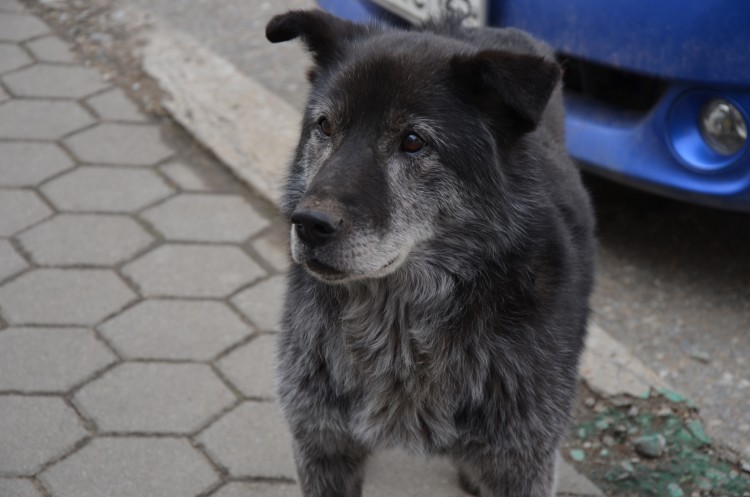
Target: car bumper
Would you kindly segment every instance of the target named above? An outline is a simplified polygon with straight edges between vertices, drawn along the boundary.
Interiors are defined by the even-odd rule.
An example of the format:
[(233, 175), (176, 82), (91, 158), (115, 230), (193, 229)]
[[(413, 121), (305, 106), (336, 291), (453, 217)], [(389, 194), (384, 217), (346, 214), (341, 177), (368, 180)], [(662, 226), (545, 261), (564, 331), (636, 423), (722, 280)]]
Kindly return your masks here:
[(722, 208), (750, 211), (750, 156), (748, 144), (730, 158), (711, 155), (697, 128), (701, 103), (716, 96), (735, 102), (742, 110), (747, 123), (750, 106), (750, 92), (731, 89), (718, 90), (710, 87), (680, 84), (672, 84), (652, 109), (646, 114), (632, 114), (572, 93), (566, 95), (566, 121), (567, 143), (570, 154), (586, 170), (626, 184), (681, 200)]

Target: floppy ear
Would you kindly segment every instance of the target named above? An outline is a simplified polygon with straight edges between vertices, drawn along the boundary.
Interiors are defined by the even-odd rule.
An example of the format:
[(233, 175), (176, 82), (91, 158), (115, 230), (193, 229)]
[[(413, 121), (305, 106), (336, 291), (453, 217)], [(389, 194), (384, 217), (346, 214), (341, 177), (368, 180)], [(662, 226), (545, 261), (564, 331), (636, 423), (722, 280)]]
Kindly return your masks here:
[(467, 97), (481, 110), (497, 113), (501, 120), (503, 111), (509, 111), (515, 116), (515, 124), (522, 133), (532, 131), (538, 124), (554, 89), (561, 77), (561, 69), (556, 63), (550, 62), (539, 56), (520, 54), (496, 50), (486, 50), (472, 55), (454, 57), (452, 61), (452, 69), (458, 85), (467, 93)]
[(266, 38), (273, 43), (279, 43), (297, 38), (301, 38), (309, 49), (318, 65), (326, 65), (335, 59), (343, 43), (365, 33), (368, 29), (364, 26), (346, 21), (320, 10), (310, 10), (306, 11), (298, 10), (278, 15), (271, 19), (266, 27)]

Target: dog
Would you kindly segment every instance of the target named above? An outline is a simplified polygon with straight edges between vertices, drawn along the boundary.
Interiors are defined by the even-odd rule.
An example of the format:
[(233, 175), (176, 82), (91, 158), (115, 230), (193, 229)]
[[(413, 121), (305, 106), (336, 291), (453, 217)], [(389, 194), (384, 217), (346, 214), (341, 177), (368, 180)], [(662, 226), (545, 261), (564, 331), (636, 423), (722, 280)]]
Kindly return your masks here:
[(348, 22), (322, 11), (291, 11), (274, 17), (266, 26), (266, 38), (274, 43), (300, 38), (313, 57), (310, 95), (281, 201), (283, 215), (289, 220), (292, 259), (278, 344), (278, 399), (292, 434), (299, 481), (304, 497), (360, 497), (364, 462), (378, 447), (401, 446), (415, 453), (447, 456), (456, 464), (462, 488), (480, 496), (549, 497), (555, 493), (557, 450), (567, 428), (576, 388), (578, 359), (584, 344), (594, 269), (594, 219), (589, 198), (565, 149), (560, 69), (549, 46), (516, 29), (466, 28), (451, 20), (413, 29)]

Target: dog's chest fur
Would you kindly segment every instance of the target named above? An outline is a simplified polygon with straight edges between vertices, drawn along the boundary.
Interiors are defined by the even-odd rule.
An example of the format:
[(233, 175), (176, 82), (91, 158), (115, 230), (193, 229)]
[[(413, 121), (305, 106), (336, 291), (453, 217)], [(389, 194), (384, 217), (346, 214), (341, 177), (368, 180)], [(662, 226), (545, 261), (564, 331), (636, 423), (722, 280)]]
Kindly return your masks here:
[(369, 445), (406, 445), (415, 450), (427, 453), (450, 445), (456, 438), (456, 428), (453, 420), (456, 398), (453, 391), (457, 386), (447, 369), (435, 366), (442, 363), (442, 349), (435, 344), (436, 327), (440, 325), (430, 318), (429, 306), (391, 282), (380, 280), (361, 285), (340, 295), (340, 345), (344, 353), (328, 359), (340, 372), (333, 376), (340, 382), (339, 386), (354, 395), (349, 418), (352, 430), (361, 441)]

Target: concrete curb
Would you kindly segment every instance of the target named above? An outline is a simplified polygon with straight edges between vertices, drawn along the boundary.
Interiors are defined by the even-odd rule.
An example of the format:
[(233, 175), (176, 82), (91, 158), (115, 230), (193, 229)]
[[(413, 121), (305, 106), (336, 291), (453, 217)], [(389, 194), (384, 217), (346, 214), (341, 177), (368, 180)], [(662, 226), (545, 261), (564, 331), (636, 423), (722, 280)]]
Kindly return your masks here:
[[(183, 33), (173, 30), (163, 21), (149, 15), (149, 25), (139, 34), (144, 44), (140, 54), (144, 69), (171, 98), (162, 103), (163, 107), (202, 144), (211, 151), (240, 179), (273, 204), (278, 206), (279, 192), (284, 170), (284, 162), (292, 153), (292, 147), (298, 139), (301, 117), (298, 112), (282, 99), (252, 79), (241, 74), (232, 64)], [(146, 15), (131, 7), (128, 15), (142, 18)]]
[(652, 389), (659, 390), (673, 390), (664, 380), (632, 354), (628, 348), (616, 340), (597, 324), (592, 322), (589, 326), (587, 341), (585, 350), (581, 360), (580, 372), (581, 376), (590, 388), (597, 393), (605, 397), (611, 397), (623, 395), (640, 398), (648, 398)]

